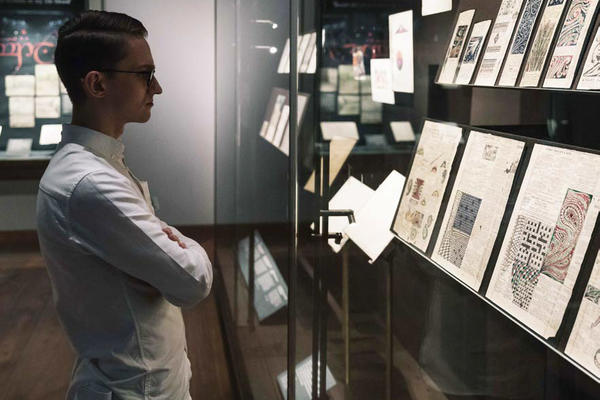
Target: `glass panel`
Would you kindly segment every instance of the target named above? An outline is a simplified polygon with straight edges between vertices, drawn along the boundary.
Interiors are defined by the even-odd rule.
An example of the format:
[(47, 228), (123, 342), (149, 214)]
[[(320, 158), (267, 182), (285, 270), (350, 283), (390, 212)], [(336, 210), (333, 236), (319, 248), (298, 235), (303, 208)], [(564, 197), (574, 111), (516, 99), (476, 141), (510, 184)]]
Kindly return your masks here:
[[(598, 398), (600, 386), (593, 372), (596, 350), (590, 347), (587, 363), (564, 354), (583, 296), (590, 311), (585, 325), (593, 340), (596, 324), (597, 287), (588, 282), (600, 244), (596, 217), (594, 159), (600, 147), (593, 129), (600, 97), (574, 90), (587, 70), (586, 86), (594, 85), (594, 71), (559, 62), (567, 57), (595, 60), (593, 41), (598, 24), (594, 2), (471, 0), (440, 1), (292, 0), (288, 2), (218, 0), (218, 76), (217, 189), (218, 263), (222, 275), (224, 320), (229, 320), (228, 338), (242, 398), (277, 398), (285, 393), (282, 373), (295, 364), (296, 398), (316, 398), (325, 391), (333, 399), (394, 398), (427, 399)], [(529, 56), (541, 79), (537, 88), (483, 87), (538, 80), (523, 73)], [(541, 21), (543, 8), (564, 5), (564, 13), (555, 16), (556, 36)], [(554, 36), (574, 45), (556, 52), (556, 62), (535, 62), (548, 44), (549, 59), (554, 53)], [(481, 162), (508, 162), (495, 176)], [(266, 297), (274, 284), (289, 306)], [(536, 328), (531, 317), (537, 312), (548, 320)], [(530, 175), (546, 181), (531, 190)], [(571, 88), (542, 87), (562, 84), (573, 77)], [(518, 218), (525, 208), (538, 220)], [(559, 185), (569, 185), (561, 196), (553, 196)], [(560, 35), (563, 14), (568, 15), (564, 35)], [(539, 152), (558, 151), (553, 157), (538, 157)], [(571, 145), (582, 154), (569, 160)]]
[(288, 197), (289, 193), (287, 143), (290, 103), (288, 74), (277, 74), (277, 68), (286, 42), (289, 38), (289, 4), (275, 0), (264, 1), (218, 0), (217, 5), (217, 144), (216, 186), (217, 264), (223, 286), (219, 289), (221, 310), (241, 398), (280, 398), (284, 381), (277, 378), (287, 370), (287, 334), (289, 247)]
[[(317, 107), (312, 128), (303, 127), (300, 143), (316, 142), (302, 157), (300, 208), (305, 224), (300, 236), (299, 260), (312, 266), (314, 281), (328, 289), (312, 302), (313, 327), (326, 326), (326, 332), (312, 338), (319, 342), (312, 355), (326, 350), (327, 365), (337, 384), (328, 392), (332, 398), (556, 398), (596, 398), (600, 393), (597, 380), (563, 353), (585, 289), (590, 300), (593, 296), (586, 285), (598, 247), (593, 217), (584, 225), (592, 234), (588, 253), (580, 249), (581, 272), (576, 282), (557, 284), (569, 304), (564, 319), (559, 317), (556, 338), (546, 339), (525, 323), (523, 316), (514, 316), (486, 295), (511, 219), (534, 145), (542, 140), (554, 145), (576, 145), (586, 152), (599, 150), (595, 136), (587, 133), (596, 118), (588, 111), (599, 104), (598, 96), (545, 89), (520, 89), (484, 88), (483, 70), (497, 71), (498, 82), (506, 69), (508, 83), (512, 78), (501, 60), (491, 65), (496, 45), (502, 52), (502, 31), (514, 18), (514, 31), (526, 3), (531, 15), (536, 2), (507, 2), (499, 25), (493, 30), (502, 1), (459, 1), (449, 2), (327, 1), (314, 4), (308, 0), (303, 3), (318, 14), (313, 18), (323, 37), (315, 82), (301, 76), (301, 91), (317, 90), (312, 94)], [(459, 165), (468, 159), (466, 144), (477, 136), (472, 130), (522, 142), (524, 158), (506, 173), (515, 175), (516, 186), (506, 185), (507, 207), (502, 206), (488, 249), (492, 261), (483, 265), (480, 288), (472, 289), (463, 277), (474, 263), (467, 258), (460, 269), (465, 250), (456, 243), (476, 230), (494, 230), (493, 219), (478, 227), (474, 215), (501, 194), (501, 181), (486, 182), (482, 171), (463, 173), (477, 185), (493, 189), (493, 199), (481, 200), (470, 194), (454, 195)], [(456, 139), (456, 161), (433, 163), (428, 171), (447, 183), (438, 194), (439, 215), (398, 214), (420, 227), (413, 238), (388, 240), (405, 179), (392, 174), (393, 170), (407, 178), (415, 165), (416, 143), (423, 139), (425, 119), (443, 122), (444, 136)], [(335, 210), (354, 208), (358, 222), (347, 227), (342, 215), (329, 218), (329, 233), (345, 232), (350, 240), (340, 249), (307, 237), (318, 208)], [(513, 274), (530, 280), (508, 289), (511, 296), (527, 296), (527, 290), (537, 290), (533, 307), (559, 307), (533, 284), (539, 273), (530, 279), (524, 270)], [(448, 74), (453, 84), (458, 68), (445, 72), (440, 68), (447, 53), (458, 62), (470, 52), (474, 73), (462, 72), (465, 85), (439, 84)], [(421, 207), (426, 197), (427, 184), (414, 180), (404, 193), (415, 194)], [(375, 89), (384, 87), (388, 73), (378, 72), (386, 61), (392, 70), (393, 92), (371, 92), (371, 78)], [(489, 19), (489, 42), (481, 38), (479, 53), (491, 48), (490, 54), (476, 58), (477, 41), (468, 40), (482, 33), (486, 24), (473, 25)], [(434, 250), (458, 265), (457, 272), (434, 260)], [(471, 22), (457, 21), (461, 12), (475, 8)], [(559, 223), (550, 225), (547, 242), (557, 241), (552, 232), (559, 232)], [(326, 184), (317, 196), (306, 190), (305, 183), (312, 187)], [(422, 6), (436, 8), (443, 12), (422, 16)], [(444, 215), (456, 224), (443, 230)], [(496, 153), (490, 148), (481, 157), (495, 158)], [(321, 182), (310, 175), (326, 171)], [(423, 250), (419, 250), (417, 236), (423, 236)], [(513, 34), (509, 34), (504, 47), (509, 48)], [(594, 349), (590, 349), (589, 364), (593, 365)], [(568, 168), (556, 168), (556, 178)], [(594, 49), (582, 48), (582, 57)], [(508, 11), (516, 3), (516, 15)], [(439, 250), (446, 243), (449, 253)], [(463, 236), (448, 241), (451, 234)]]

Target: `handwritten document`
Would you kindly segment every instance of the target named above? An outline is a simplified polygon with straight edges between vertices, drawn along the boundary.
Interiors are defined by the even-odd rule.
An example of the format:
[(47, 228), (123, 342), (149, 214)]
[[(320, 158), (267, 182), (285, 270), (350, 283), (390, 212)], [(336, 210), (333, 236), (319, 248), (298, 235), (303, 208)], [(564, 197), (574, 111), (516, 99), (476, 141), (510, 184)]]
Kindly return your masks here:
[(555, 335), (560, 325), (582, 263), (599, 210), (600, 184), (600, 155), (544, 145), (535, 145), (531, 157), (494, 270), (486, 296), (542, 336), (548, 338)]

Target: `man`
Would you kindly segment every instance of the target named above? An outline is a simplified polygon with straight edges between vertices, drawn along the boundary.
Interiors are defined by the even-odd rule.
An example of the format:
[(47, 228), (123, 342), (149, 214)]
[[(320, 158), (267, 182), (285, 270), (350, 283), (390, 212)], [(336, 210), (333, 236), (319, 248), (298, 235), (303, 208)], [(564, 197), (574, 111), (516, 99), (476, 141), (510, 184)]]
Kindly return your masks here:
[(146, 39), (147, 31), (140, 22), (124, 14), (88, 11), (72, 19), (60, 28), (55, 55), (57, 70), (73, 103), (72, 123), (63, 127), (62, 140), (40, 183), (37, 207), (38, 235), (52, 284), (55, 303), (61, 322), (77, 354), (67, 400), (148, 399), (189, 400), (190, 364), (187, 357), (184, 325), (180, 307), (193, 305), (208, 296), (212, 282), (212, 271), (210, 261), (201, 246), (155, 217), (146, 183), (138, 180), (125, 165), (123, 157), (124, 146), (119, 139), (127, 122), (145, 122), (150, 118), (153, 96), (163, 92), (154, 75), (154, 62)]

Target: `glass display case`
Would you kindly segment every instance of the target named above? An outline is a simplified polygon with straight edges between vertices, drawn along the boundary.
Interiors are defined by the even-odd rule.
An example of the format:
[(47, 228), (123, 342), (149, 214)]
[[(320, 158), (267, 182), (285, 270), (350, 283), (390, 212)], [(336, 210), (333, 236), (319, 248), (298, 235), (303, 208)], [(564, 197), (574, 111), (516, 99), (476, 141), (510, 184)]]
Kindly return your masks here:
[(239, 398), (339, 399), (388, 398), (415, 399), (591, 399), (600, 397), (599, 249), (600, 141), (595, 133), (600, 84), (598, 65), (598, 0), (376, 0), (289, 0), (217, 0), (216, 260), (218, 297)]
[(2, 179), (29, 179), (41, 177), (60, 139), (62, 124), (70, 122), (72, 111), (72, 105), (54, 65), (54, 54), (59, 28), (65, 21), (85, 9), (90, 8), (90, 1), (78, 0), (19, 1), (7, 0), (0, 2), (0, 162)]

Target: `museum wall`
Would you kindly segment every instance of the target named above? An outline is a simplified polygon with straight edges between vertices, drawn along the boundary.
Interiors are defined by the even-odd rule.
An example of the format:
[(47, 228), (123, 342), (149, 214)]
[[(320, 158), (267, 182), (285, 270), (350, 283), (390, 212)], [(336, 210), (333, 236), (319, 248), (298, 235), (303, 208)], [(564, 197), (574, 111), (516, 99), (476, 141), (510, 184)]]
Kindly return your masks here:
[[(145, 124), (128, 124), (123, 137), (128, 165), (139, 177), (148, 180), (152, 194), (157, 197), (160, 205), (158, 216), (173, 225), (211, 225), (214, 221), (214, 95), (214, 5), (212, 1), (174, 0), (166, 8), (163, 1), (155, 0), (136, 1), (124, 0), (105, 0), (105, 10), (127, 13), (140, 19), (149, 31), (149, 41), (157, 68), (157, 77), (164, 91), (162, 95), (156, 97), (151, 120)], [(35, 206), (38, 181), (0, 181), (0, 231), (35, 230)]]
[(149, 31), (148, 39), (157, 69), (156, 75), (163, 89), (163, 94), (156, 97), (151, 120), (145, 124), (129, 124), (123, 137), (128, 165), (140, 178), (148, 180), (152, 194), (158, 198), (160, 209), (157, 213), (160, 218), (173, 225), (208, 225), (214, 222), (214, 138), (215, 126), (214, 97), (214, 1), (176, 0), (169, 2), (169, 7), (165, 7), (165, 2), (158, 0), (133, 1), (127, 0), (105, 0), (105, 10), (128, 13), (141, 20)]

